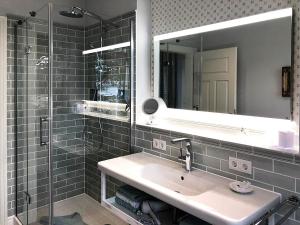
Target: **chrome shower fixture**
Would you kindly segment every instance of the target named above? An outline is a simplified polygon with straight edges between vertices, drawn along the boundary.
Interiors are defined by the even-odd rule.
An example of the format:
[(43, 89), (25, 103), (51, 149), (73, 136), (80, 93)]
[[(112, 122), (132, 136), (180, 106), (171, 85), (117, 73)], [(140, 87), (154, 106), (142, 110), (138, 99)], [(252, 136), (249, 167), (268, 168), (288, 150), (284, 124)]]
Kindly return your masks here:
[(70, 11), (62, 11), (58, 12), (61, 13), (59, 14), (66, 17), (75, 18), (82, 18), (83, 16), (84, 15), (80, 12), (78, 12), (73, 9), (69, 12)]
[(47, 56), (43, 56), (39, 59), (38, 60), (36, 64), (36, 66), (42, 66), (39, 68), (43, 70), (44, 69), (45, 69), (48, 64), (48, 60), (49, 61)]
[(104, 25), (109, 25), (115, 28), (119, 28), (120, 27), (111, 22), (105, 21), (103, 18), (96, 14), (80, 7), (76, 6), (75, 6), (73, 7), (72, 7), (71, 11), (60, 11), (59, 14), (66, 17), (75, 18), (81, 18), (85, 15), (103, 22)]
[(27, 45), (25, 48), (25, 54), (27, 55), (31, 54), (32, 50), (32, 46), (31, 45)]

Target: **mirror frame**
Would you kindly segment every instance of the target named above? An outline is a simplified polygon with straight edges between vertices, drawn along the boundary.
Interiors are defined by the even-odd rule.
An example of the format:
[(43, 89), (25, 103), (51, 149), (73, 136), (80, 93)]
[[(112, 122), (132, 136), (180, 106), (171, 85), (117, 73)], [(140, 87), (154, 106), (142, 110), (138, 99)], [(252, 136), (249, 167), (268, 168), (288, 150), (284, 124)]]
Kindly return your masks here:
[[(222, 22), (202, 26), (178, 31), (164, 34), (160, 35), (154, 36), (153, 41), (153, 46), (154, 68), (153, 87), (153, 91), (154, 97), (159, 97), (160, 67), (159, 68), (160, 62), (160, 41), (198, 34), (230, 28), (246, 25), (277, 19), (282, 18), (289, 17), (293, 18), (293, 8), (289, 8), (281, 9), (259, 14), (254, 15), (240, 18)], [(291, 113), (290, 118), (291, 122), (293, 119), (293, 100), (294, 98), (292, 93), (290, 105), (290, 109)], [(291, 75), (293, 81), (293, 37), (291, 41), (292, 42), (291, 66)], [(175, 110), (181, 110), (180, 108)], [(215, 113), (214, 111), (210, 113)]]

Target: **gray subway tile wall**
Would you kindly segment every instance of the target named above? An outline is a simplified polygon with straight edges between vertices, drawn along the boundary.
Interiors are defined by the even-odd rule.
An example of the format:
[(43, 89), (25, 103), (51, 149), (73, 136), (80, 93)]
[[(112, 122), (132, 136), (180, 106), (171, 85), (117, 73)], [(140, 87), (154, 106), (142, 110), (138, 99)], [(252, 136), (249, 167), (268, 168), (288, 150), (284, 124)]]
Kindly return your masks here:
[(292, 164), (275, 160), (274, 163), (275, 172), (299, 179), (300, 179), (300, 164)]
[(58, 175), (54, 175), (54, 201), (58, 201), (84, 193), (85, 184), (84, 175), (84, 164), (85, 160), (84, 155), (84, 117), (76, 113), (76, 105), (84, 99), (84, 58), (81, 53), (84, 49), (84, 27), (78, 27), (62, 24), (54, 24), (54, 42), (53, 83), (53, 111), (54, 115), (53, 122), (53, 144), (54, 148), (53, 167), (55, 171), (59, 171)]
[[(97, 163), (100, 161), (130, 154), (130, 123), (114, 121), (106, 119), (99, 119), (91, 117), (86, 119), (86, 129), (85, 162), (85, 192), (96, 200), (101, 202), (100, 190), (101, 192), (101, 184), (100, 173), (97, 169)], [(115, 182), (110, 178), (107, 186), (108, 188), (107, 192), (111, 194), (115, 192), (118, 182)], [(120, 133), (119, 130), (127, 130), (127, 133)]]

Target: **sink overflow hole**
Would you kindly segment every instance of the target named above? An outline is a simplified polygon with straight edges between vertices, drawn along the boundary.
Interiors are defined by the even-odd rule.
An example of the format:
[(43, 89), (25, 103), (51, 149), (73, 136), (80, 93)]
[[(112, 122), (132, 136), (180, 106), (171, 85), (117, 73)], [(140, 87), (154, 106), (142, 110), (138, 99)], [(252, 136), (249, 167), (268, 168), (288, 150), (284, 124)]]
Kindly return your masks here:
[(181, 180), (184, 180), (184, 178), (185, 177), (181, 176)]

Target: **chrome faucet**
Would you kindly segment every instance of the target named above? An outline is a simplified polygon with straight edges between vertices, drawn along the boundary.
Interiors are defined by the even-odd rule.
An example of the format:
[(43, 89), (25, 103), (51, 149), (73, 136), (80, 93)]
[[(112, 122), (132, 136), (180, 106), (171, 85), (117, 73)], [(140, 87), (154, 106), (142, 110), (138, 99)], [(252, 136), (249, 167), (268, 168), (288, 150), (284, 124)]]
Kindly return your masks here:
[(185, 167), (186, 171), (190, 172), (192, 167), (192, 148), (191, 139), (189, 138), (179, 138), (171, 140), (171, 144), (172, 143), (174, 144), (180, 142), (184, 142), (186, 143), (185, 147), (186, 151), (186, 153), (184, 156), (182, 152), (183, 150), (184, 149), (180, 148), (180, 156), (178, 157), (180, 161), (185, 161)]

